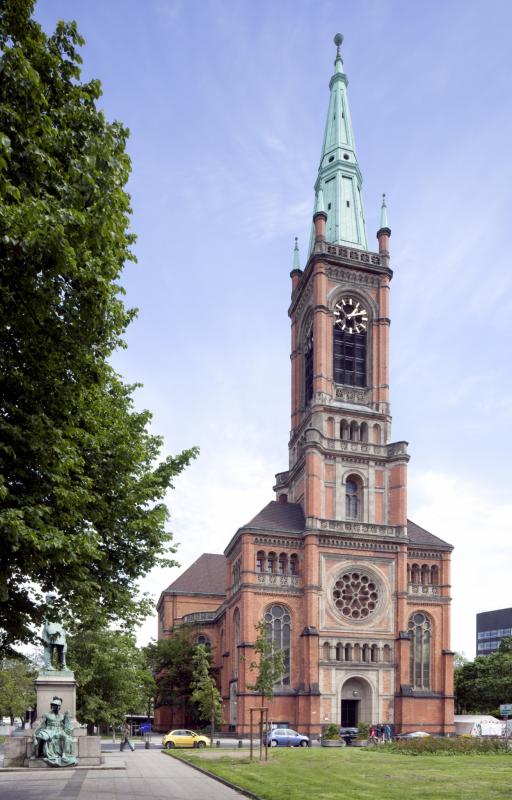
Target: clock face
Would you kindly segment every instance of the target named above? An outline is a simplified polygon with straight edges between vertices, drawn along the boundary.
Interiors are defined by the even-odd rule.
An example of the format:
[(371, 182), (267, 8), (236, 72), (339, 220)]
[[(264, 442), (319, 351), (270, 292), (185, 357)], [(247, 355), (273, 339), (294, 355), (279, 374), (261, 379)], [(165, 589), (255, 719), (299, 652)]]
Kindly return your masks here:
[(367, 330), (368, 318), (367, 312), (358, 300), (349, 296), (344, 296), (335, 304), (334, 311), (335, 323), (339, 328), (348, 333), (361, 333)]

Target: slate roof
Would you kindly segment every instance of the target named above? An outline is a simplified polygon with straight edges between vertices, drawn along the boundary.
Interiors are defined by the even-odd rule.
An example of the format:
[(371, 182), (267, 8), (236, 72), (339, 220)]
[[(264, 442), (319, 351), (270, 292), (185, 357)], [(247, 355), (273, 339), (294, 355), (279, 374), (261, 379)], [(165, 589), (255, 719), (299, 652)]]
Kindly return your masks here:
[(410, 545), (448, 549), (453, 549), (453, 546), (422, 528), (410, 520), (407, 520), (407, 529)]
[(185, 594), (200, 594), (226, 596), (226, 557), (222, 554), (216, 554), (204, 553), (183, 573), (172, 583), (168, 586), (165, 592)]
[(241, 527), (246, 528), (269, 531), (270, 532), (275, 531), (291, 533), (301, 533), (304, 531), (305, 521), (301, 505), (297, 503), (282, 503), (275, 501), (271, 501), (249, 522)]

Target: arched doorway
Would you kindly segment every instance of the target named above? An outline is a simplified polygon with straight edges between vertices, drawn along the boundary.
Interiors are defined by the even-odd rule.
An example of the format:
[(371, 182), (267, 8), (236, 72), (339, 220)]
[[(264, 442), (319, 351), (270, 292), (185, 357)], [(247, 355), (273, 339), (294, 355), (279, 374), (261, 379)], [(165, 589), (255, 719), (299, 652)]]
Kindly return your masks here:
[(343, 684), (341, 692), (341, 726), (346, 727), (356, 727), (359, 721), (368, 722), (372, 722), (372, 690), (370, 685), (365, 679), (358, 677), (351, 677)]

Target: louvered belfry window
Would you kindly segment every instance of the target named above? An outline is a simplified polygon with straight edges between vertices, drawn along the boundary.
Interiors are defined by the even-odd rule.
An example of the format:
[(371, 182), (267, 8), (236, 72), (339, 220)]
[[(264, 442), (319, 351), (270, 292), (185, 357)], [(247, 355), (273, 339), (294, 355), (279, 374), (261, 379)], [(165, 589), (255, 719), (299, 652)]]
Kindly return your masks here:
[(367, 351), (367, 332), (358, 333), (345, 331), (334, 325), (334, 379), (335, 383), (358, 387), (366, 387), (367, 383), (366, 365)]

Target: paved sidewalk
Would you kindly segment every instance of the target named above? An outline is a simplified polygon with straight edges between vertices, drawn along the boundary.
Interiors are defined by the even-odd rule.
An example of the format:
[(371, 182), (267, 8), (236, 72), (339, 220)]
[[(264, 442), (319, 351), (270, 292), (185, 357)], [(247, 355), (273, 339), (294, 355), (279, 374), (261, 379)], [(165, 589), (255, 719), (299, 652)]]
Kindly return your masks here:
[(167, 800), (238, 800), (243, 796), (175, 759), (154, 749), (113, 754), (108, 757), (113, 761), (123, 761), (126, 765), (126, 770), (76, 770), (70, 769), (32, 770), (24, 772), (0, 772), (0, 800), (128, 800), (136, 799)]

